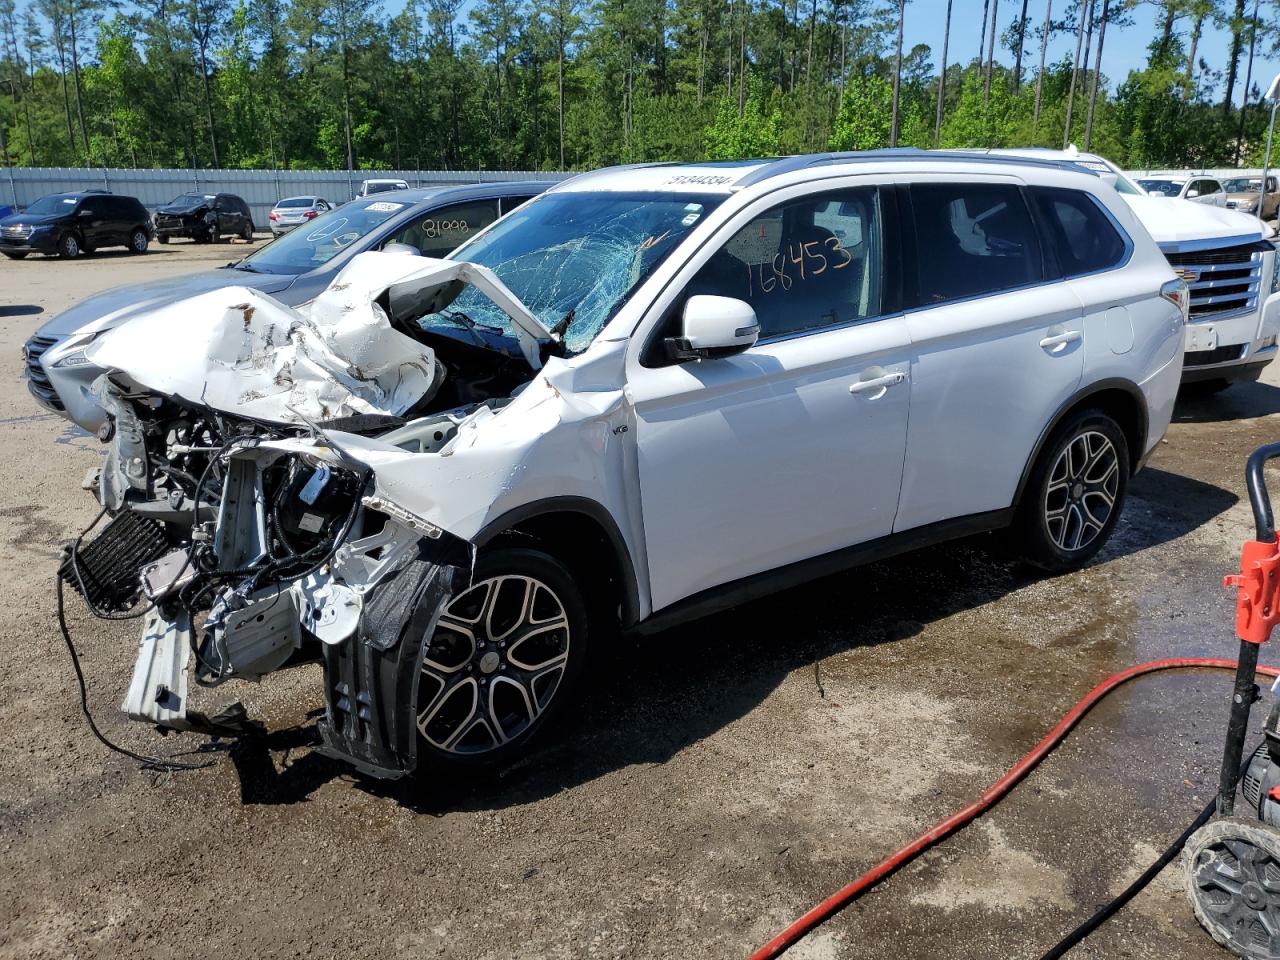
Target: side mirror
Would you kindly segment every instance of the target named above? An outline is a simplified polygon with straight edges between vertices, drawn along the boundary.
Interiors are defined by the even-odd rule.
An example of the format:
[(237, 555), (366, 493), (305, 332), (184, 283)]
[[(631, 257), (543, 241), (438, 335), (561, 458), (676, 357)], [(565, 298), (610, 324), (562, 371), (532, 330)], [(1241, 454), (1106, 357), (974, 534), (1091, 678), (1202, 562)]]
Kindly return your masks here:
[(1193, 189), (1188, 190), (1185, 196), (1188, 199), (1192, 199), (1200, 197), (1200, 191)]
[(1158, 190), (1148, 190), (1148, 196), (1153, 197), (1163, 197), (1166, 195), (1164, 193)]
[(95, 215), (92, 210), (84, 209), (78, 210), (77, 216), (82, 217), (91, 217)]
[(755, 344), (759, 336), (759, 326), (753, 307), (739, 299), (710, 295), (693, 295), (686, 301), (682, 316), (682, 336), (667, 338), (666, 345), (669, 357), (677, 361), (710, 359), (728, 356), (743, 352)]

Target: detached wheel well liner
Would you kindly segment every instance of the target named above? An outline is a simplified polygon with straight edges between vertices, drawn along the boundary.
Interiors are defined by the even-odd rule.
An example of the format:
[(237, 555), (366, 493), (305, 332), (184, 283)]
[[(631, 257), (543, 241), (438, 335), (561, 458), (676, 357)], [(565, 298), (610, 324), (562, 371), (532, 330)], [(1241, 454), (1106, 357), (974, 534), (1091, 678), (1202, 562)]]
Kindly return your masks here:
[(500, 542), (519, 542), (530, 537), (585, 580), (589, 588), (583, 591), (594, 607), (617, 618), (622, 629), (639, 621), (639, 594), (634, 563), (617, 524), (605, 508), (595, 501), (578, 497), (556, 497), (529, 503), (499, 516), (484, 527), (474, 540), (478, 548)]
[(1135, 474), (1142, 462), (1149, 428), (1149, 419), (1146, 402), (1137, 383), (1119, 378), (1112, 378), (1089, 384), (1063, 404), (1043, 429), (1023, 468), (1016, 491), (1013, 506), (1020, 504), (1031, 474), (1046, 442), (1065, 419), (1080, 410), (1094, 408), (1111, 416), (1120, 427), (1130, 448), (1130, 472)]

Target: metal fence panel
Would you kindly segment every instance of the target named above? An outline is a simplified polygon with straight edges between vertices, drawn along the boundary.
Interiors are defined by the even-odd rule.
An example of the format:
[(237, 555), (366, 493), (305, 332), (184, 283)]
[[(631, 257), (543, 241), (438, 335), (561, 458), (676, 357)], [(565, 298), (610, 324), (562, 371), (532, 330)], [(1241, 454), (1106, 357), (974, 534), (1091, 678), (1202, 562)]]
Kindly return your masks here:
[(47, 194), (97, 188), (137, 198), (149, 209), (169, 201), (184, 192), (227, 192), (241, 196), (250, 206), (256, 226), (265, 230), (269, 211), (279, 198), (303, 194), (315, 194), (337, 203), (351, 199), (364, 178), (400, 178), (414, 187), (423, 187), (517, 180), (559, 180), (572, 174), (534, 171), (449, 171), (425, 170), (369, 171), (190, 169), (58, 168), (9, 167), (0, 173), (0, 206), (10, 204), (20, 208)]

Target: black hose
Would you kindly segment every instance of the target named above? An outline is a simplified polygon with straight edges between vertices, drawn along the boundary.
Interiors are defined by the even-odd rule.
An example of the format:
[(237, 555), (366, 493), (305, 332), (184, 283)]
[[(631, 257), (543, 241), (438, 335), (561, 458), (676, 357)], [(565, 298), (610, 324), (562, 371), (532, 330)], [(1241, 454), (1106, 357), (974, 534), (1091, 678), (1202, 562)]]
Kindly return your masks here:
[[(1136, 879), (1120, 893), (1072, 931), (1041, 957), (1040, 960), (1059, 960), (1113, 916), (1154, 880), (1157, 875), (1179, 855), (1192, 835), (1213, 818), (1218, 802), (1216, 795), (1189, 825), (1157, 859)], [(1241, 766), (1239, 776), (1243, 775), (1257, 748), (1247, 754), (1248, 759)]]
[(110, 750), (139, 762), (146, 769), (168, 772), (199, 769), (211, 766), (214, 760), (195, 762), (182, 761), (171, 758), (155, 757), (137, 753), (113, 742), (100, 731), (89, 708), (86, 679), (66, 621), (63, 582), (60, 576), (55, 578), (56, 609), (59, 628), (66, 645), (77, 680), (81, 710), (88, 727), (95, 738)]
[(1255, 520), (1256, 536), (1257, 541), (1268, 542), (1275, 540), (1276, 533), (1271, 504), (1265, 481), (1264, 470), (1266, 462), (1280, 456), (1280, 443), (1271, 443), (1258, 448), (1249, 456), (1246, 467), (1246, 484)]

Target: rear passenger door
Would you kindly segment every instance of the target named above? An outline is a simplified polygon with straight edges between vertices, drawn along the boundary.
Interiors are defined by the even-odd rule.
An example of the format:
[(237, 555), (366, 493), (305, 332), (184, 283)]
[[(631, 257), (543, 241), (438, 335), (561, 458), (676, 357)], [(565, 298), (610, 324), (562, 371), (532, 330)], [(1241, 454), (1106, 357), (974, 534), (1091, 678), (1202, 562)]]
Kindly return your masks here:
[(907, 325), (915, 349), (911, 367), (911, 408), (901, 497), (894, 530), (905, 530), (951, 518), (1003, 509), (1012, 504), (1021, 473), (1046, 423), (1079, 386), (1085, 354), (1081, 303), (1066, 283), (1051, 281), (1053, 273), (1021, 184), (1010, 178), (986, 177), (957, 182), (923, 175), (908, 186), (915, 249), (909, 248), (904, 280)]

